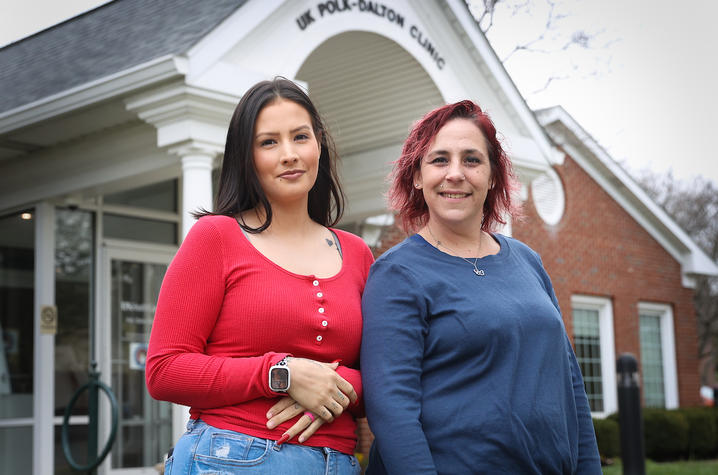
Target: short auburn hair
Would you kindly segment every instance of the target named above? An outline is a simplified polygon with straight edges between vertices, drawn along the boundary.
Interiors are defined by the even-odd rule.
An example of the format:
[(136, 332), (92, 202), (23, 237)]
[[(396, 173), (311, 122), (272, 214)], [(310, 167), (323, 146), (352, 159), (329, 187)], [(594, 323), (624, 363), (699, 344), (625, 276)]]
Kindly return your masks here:
[(442, 106), (429, 112), (413, 125), (403, 146), (400, 157), (394, 162), (390, 178), (391, 185), (388, 194), (389, 208), (397, 212), (402, 228), (408, 233), (416, 232), (428, 222), (429, 211), (421, 191), (414, 188), (414, 176), (434, 139), (442, 127), (452, 119), (469, 119), (478, 127), (485, 139), (489, 155), (493, 188), (489, 190), (483, 207), (483, 216), (481, 228), (486, 231), (493, 230), (499, 224), (506, 224), (505, 216), (518, 216), (518, 209), (512, 196), (519, 186), (513, 172), (511, 163), (496, 136), (495, 126), (487, 114), (476, 104), (468, 99), (459, 102)]

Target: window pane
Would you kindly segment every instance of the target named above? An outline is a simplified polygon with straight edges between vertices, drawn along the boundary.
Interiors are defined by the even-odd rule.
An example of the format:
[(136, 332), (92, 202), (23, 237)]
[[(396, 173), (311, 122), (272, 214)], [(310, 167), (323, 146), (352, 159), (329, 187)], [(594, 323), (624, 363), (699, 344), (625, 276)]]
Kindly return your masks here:
[(32, 473), (33, 467), (33, 430), (31, 426), (25, 427), (16, 427), (0, 428), (0, 473), (5, 474), (28, 474)]
[[(93, 215), (87, 211), (56, 209), (56, 247), (55, 251), (56, 303), (58, 310), (58, 330), (55, 342), (55, 416), (62, 416), (66, 406), (77, 389), (88, 381), (89, 361), (89, 324), (92, 306), (92, 283), (94, 256), (94, 248)], [(87, 392), (85, 391), (75, 405), (73, 413), (87, 415)]]
[[(0, 218), (0, 418), (9, 418), (32, 417), (33, 413), (34, 301), (34, 256), (35, 250), (34, 215), (30, 211)], [(15, 442), (10, 436), (9, 443)], [(10, 471), (2, 473), (16, 473)]]
[(585, 387), (591, 411), (603, 411), (603, 399), (602, 376), (600, 344), (599, 314), (598, 310), (579, 309), (573, 309), (574, 341), (577, 359), (583, 375)]
[(640, 332), (641, 360), (644, 402), (647, 407), (657, 407), (661, 408), (665, 407), (665, 402), (661, 336), (660, 321), (660, 316), (654, 315), (640, 315)]
[(108, 214), (104, 214), (103, 220), (104, 232), (104, 237), (168, 244), (177, 244), (177, 224), (175, 223)]
[(119, 205), (157, 210), (173, 212), (177, 212), (177, 180), (167, 181), (116, 193), (105, 195), (103, 199), (105, 203)]

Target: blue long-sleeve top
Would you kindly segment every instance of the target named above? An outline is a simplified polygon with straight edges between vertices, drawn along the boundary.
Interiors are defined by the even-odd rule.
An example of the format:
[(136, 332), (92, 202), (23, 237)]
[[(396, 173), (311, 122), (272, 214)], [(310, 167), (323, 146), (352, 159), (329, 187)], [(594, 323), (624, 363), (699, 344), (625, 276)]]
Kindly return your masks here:
[(446, 474), (495, 473), (548, 474), (601, 474), (600, 461), (583, 380), (570, 342), (566, 334), (555, 293), (538, 255), (522, 242), (494, 233), (501, 252), (479, 259), (477, 265), (486, 274), (478, 277), (468, 262), (438, 250), (419, 235), (413, 235), (381, 256), (372, 266), (363, 296), (362, 309), (364, 318), (361, 363), (366, 411), (370, 426), (376, 438), (370, 456), (368, 474)]

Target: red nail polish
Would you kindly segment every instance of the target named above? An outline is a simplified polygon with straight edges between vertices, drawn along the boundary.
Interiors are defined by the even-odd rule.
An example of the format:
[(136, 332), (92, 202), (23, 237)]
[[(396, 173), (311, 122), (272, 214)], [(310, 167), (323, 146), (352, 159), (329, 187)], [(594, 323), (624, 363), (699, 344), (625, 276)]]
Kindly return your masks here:
[(337, 359), (333, 361), (332, 362), (331, 364), (337, 363), (341, 363), (342, 361), (342, 359)]
[(277, 446), (281, 446), (282, 444), (286, 442), (290, 439), (290, 435), (288, 434), (284, 434), (276, 443)]

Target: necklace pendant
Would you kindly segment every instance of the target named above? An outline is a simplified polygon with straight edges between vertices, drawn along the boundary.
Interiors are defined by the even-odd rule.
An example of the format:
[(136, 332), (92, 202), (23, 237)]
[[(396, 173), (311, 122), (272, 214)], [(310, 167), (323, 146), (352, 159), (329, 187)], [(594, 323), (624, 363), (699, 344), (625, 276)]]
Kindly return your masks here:
[(477, 269), (476, 266), (473, 270), (474, 273), (478, 276), (484, 276), (485, 274), (484, 270), (482, 269)]

